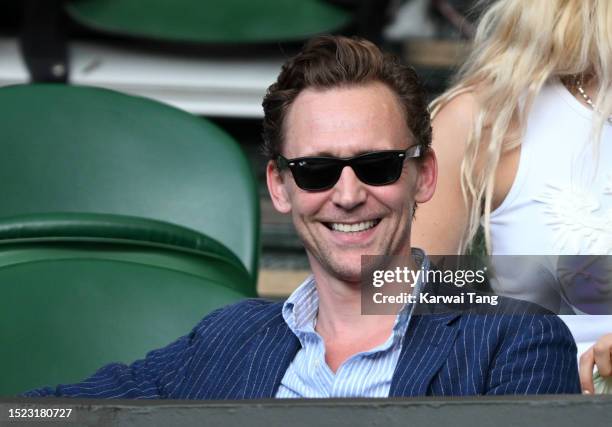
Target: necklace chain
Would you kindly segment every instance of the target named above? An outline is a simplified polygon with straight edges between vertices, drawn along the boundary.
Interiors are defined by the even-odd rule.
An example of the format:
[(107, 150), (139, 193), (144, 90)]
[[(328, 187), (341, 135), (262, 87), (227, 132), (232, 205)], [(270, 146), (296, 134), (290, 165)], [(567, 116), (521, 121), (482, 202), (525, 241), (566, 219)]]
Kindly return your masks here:
[[(601, 113), (595, 106), (590, 96), (587, 94), (582, 85), (583, 84), (582, 77), (583, 76), (577, 76), (575, 80), (575, 85), (577, 90), (584, 100), (593, 110)], [(612, 125), (612, 115), (606, 118)]]

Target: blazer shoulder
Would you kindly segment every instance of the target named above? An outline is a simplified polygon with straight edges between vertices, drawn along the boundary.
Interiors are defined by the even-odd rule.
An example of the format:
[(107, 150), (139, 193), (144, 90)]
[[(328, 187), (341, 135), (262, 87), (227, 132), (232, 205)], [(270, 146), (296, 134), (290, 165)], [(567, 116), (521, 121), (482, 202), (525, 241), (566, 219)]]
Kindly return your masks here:
[(194, 329), (193, 333), (197, 335), (207, 333), (216, 332), (230, 335), (238, 331), (254, 333), (263, 328), (271, 326), (276, 326), (284, 322), (282, 315), (282, 302), (277, 302), (261, 299), (247, 299), (242, 301), (220, 308), (205, 316)]
[(499, 322), (502, 326), (501, 330), (505, 331), (505, 335), (508, 337), (535, 335), (536, 338), (542, 338), (542, 336), (548, 336), (556, 341), (564, 343), (575, 351), (575, 346), (574, 339), (568, 327), (556, 314), (534, 303), (508, 298), (500, 297), (500, 306), (499, 311), (496, 315), (500, 320)]

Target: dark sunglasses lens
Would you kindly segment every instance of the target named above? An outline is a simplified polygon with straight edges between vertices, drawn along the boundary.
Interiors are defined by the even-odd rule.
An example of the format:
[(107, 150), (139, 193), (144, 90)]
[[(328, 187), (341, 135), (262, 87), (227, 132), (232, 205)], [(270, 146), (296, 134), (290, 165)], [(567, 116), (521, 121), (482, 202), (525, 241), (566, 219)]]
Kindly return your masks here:
[(306, 161), (298, 161), (296, 165), (292, 167), (293, 175), (296, 183), (301, 189), (314, 191), (331, 188), (338, 180), (341, 172), (341, 165), (333, 160), (325, 159), (311, 159)]
[(401, 175), (403, 163), (403, 158), (399, 157), (397, 153), (374, 153), (365, 155), (354, 160), (353, 164), (353, 168), (360, 180), (369, 185), (384, 185), (392, 183), (398, 180)]

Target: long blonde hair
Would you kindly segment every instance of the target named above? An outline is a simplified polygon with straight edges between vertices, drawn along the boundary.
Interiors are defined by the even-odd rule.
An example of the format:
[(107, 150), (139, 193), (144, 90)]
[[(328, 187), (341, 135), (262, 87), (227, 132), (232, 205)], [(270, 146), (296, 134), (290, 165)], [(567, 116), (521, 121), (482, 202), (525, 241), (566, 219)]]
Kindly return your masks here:
[[(599, 87), (594, 102), (599, 112), (594, 115), (591, 139), (598, 145), (604, 123), (612, 111), (612, 0), (497, 0), (483, 15), (477, 28), (471, 52), (455, 79), (454, 84), (431, 104), (433, 117), (448, 102), (462, 93), (472, 92), (476, 97), (479, 106), (467, 144), (461, 170), (461, 187), (468, 210), (468, 221), (458, 251), (465, 252), (473, 241), (483, 216), (487, 252), (491, 252), (490, 233), (490, 220), (495, 174), (501, 154), (520, 145), (520, 138), (509, 138), (511, 123), (517, 122), (520, 135), (524, 129), (526, 117), (533, 101), (545, 83), (552, 78), (570, 79), (574, 76), (597, 76)], [(482, 144), (485, 132), (487, 136), (487, 145)]]

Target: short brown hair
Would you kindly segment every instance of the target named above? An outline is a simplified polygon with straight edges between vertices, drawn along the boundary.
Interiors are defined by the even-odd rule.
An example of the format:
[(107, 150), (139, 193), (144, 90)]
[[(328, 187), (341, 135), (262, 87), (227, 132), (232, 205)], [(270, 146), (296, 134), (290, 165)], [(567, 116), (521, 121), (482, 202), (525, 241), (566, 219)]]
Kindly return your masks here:
[(263, 101), (264, 114), (263, 129), (263, 153), (271, 160), (276, 160), (281, 151), (286, 113), (300, 92), (307, 88), (328, 88), (364, 84), (379, 81), (387, 85), (397, 96), (404, 111), (407, 125), (417, 142), (425, 150), (431, 146), (431, 123), (424, 90), (415, 72), (411, 67), (401, 64), (395, 56), (385, 54), (374, 44), (364, 39), (338, 36), (321, 36), (308, 41), (301, 52), (287, 61), (283, 66), (276, 82), (269, 87)]

